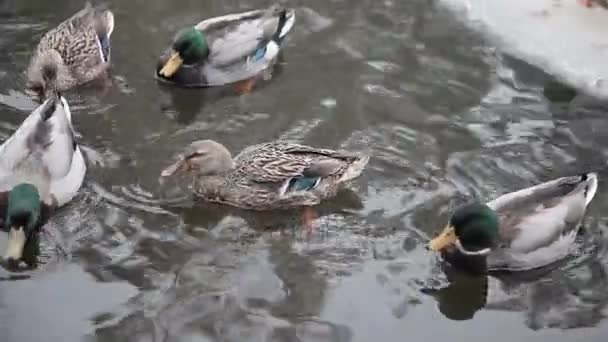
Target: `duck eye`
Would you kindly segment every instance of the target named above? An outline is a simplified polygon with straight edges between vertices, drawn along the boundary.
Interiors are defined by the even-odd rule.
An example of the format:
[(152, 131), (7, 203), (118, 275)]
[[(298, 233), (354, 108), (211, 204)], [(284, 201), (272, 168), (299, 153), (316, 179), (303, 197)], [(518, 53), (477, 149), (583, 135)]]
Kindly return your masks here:
[(188, 153), (185, 159), (199, 158), (200, 157), (204, 155), (204, 152), (195, 151), (197, 152)]

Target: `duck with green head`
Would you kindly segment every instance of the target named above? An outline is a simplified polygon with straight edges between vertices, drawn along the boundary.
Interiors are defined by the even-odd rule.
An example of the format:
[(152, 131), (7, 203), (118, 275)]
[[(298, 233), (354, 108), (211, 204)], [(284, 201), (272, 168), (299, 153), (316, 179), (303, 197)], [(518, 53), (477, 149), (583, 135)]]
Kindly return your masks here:
[(249, 83), (275, 63), (283, 40), (294, 24), (295, 15), (293, 10), (274, 5), (267, 9), (226, 15), (205, 20), (192, 27), (181, 29), (175, 37), (171, 46), (160, 58), (156, 70), (156, 74), (159, 79), (173, 84), (188, 87), (198, 87), (219, 86), (238, 82)]
[(21, 183), (13, 188), (8, 194), (6, 202), (5, 219), (4, 230), (8, 232), (8, 244), (4, 256), (4, 260), (8, 262), (13, 262), (21, 259), (24, 248), (26, 244), (39, 229), (43, 220), (42, 206), (39, 193), (34, 185), (27, 183)]
[(574, 242), (588, 205), (597, 191), (597, 174), (588, 173), (580, 176), (564, 177), (511, 193), (505, 194), (486, 204), (478, 203), (468, 204), (458, 209), (452, 216), (448, 224), (440, 235), (429, 242), (429, 249), (442, 252), (446, 260), (463, 267), (476, 268), (479, 264), (487, 271), (523, 271), (546, 266), (567, 256)]
[(81, 186), (86, 172), (86, 165), (78, 144), (75, 140), (71, 120), (71, 114), (67, 101), (56, 93), (48, 98), (25, 119), (21, 125), (0, 147), (0, 215), (3, 230), (9, 234), (9, 243), (4, 255), (5, 262), (22, 260), (24, 248), (32, 239), (55, 209), (67, 203), (74, 197)]

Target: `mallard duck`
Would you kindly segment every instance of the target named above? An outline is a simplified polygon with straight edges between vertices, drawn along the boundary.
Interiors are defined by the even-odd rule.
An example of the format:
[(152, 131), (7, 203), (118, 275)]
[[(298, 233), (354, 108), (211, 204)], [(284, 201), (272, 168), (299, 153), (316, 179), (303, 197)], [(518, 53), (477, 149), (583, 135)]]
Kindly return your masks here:
[(250, 90), (256, 77), (271, 66), (276, 61), (282, 41), (293, 26), (295, 19), (294, 11), (274, 5), (267, 9), (226, 15), (205, 20), (192, 27), (180, 30), (175, 37), (171, 47), (161, 56), (155, 72), (159, 78), (181, 86), (194, 87), (203, 87), (224, 85), (244, 81), (241, 87), (245, 93)]
[(575, 239), (588, 205), (597, 191), (598, 182), (596, 173), (587, 173), (579, 176), (563, 177), (525, 189), (503, 195), (492, 201), (485, 204), (476, 202), (465, 205), (455, 211), (443, 232), (429, 243), (429, 249), (442, 252), (447, 260), (462, 266), (473, 266), (482, 260), (483, 267), (490, 271), (523, 271), (546, 266), (567, 256)]
[(5, 261), (17, 261), (21, 259), (25, 245), (41, 227), (53, 210), (67, 203), (74, 197), (81, 186), (86, 172), (86, 165), (79, 147), (74, 138), (70, 110), (66, 100), (56, 94), (46, 100), (25, 119), (21, 125), (0, 147), (0, 225), (9, 235), (8, 247), (4, 255)]
[(247, 147), (233, 159), (228, 149), (219, 143), (212, 140), (202, 140), (191, 143), (174, 163), (163, 170), (161, 176), (170, 176), (177, 172), (194, 170), (197, 174), (193, 188), (195, 196), (202, 198), (210, 202), (216, 202), (251, 210), (260, 210), (281, 209), (302, 206), (307, 207), (306, 220), (310, 221), (313, 213), (309, 207), (336, 194), (337, 190), (346, 182), (359, 176), (369, 161), (369, 156), (361, 153), (323, 149), (293, 143), (269, 142)]
[(594, 6), (596, 4), (604, 8), (608, 8), (608, 1), (606, 0), (578, 0), (579, 4), (580, 4), (585, 7), (590, 8)]
[(45, 34), (41, 39), (30, 61), (27, 71), (26, 91), (32, 95), (37, 96), (42, 101), (52, 92), (51, 88), (43, 78), (42, 71), (45, 67), (52, 66), (57, 69), (57, 78), (55, 86), (59, 91), (65, 91), (73, 87), (87, 83), (96, 79), (105, 73), (110, 64), (110, 37), (114, 28), (114, 17), (111, 11), (98, 6), (94, 7), (88, 2), (84, 8)]

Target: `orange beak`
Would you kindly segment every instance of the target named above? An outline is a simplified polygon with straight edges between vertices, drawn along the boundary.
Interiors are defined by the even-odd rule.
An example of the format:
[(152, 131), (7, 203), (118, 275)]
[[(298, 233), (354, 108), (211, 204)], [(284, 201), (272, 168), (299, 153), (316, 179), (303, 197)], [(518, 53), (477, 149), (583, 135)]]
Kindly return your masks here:
[(436, 251), (440, 251), (454, 244), (458, 239), (452, 226), (448, 225), (444, 229), (441, 234), (430, 241), (428, 246), (431, 250)]
[(177, 52), (173, 51), (169, 59), (165, 64), (163, 67), (159, 72), (160, 75), (164, 77), (169, 78), (175, 74), (179, 68), (183, 63), (183, 59), (181, 57)]

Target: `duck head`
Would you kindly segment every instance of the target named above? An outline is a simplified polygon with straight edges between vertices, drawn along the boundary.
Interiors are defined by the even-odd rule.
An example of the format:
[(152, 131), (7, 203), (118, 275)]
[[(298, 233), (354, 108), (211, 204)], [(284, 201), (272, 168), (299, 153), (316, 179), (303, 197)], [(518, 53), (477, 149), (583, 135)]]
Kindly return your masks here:
[(463, 254), (472, 256), (487, 255), (496, 242), (499, 232), (499, 221), (497, 215), (491, 208), (484, 204), (478, 203), (472, 203), (459, 208), (452, 216), (448, 224), (444, 229), (441, 234), (429, 242), (429, 249), (436, 251), (442, 251), (452, 246), (456, 247)]
[(200, 140), (190, 144), (179, 157), (177, 161), (163, 170), (161, 174), (162, 177), (170, 176), (178, 172), (195, 171), (200, 175), (218, 175), (228, 171), (233, 168), (233, 162), (232, 157), (228, 149), (221, 144), (211, 140)]
[(8, 243), (7, 248), (4, 254), (4, 261), (10, 264), (18, 261), (22, 259), (24, 249), (27, 243), (37, 231), (41, 215), (41, 200), (40, 195), (36, 187), (30, 184), (23, 183), (14, 187), (9, 193), (5, 219), (5, 230), (8, 231)]
[(182, 64), (195, 64), (206, 58), (209, 53), (208, 43), (204, 33), (193, 27), (179, 31), (173, 42), (171, 52), (169, 59), (164, 62), (158, 73), (162, 77), (169, 78), (174, 75)]

